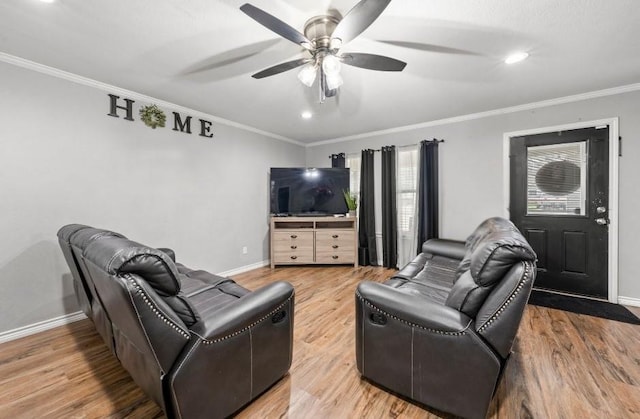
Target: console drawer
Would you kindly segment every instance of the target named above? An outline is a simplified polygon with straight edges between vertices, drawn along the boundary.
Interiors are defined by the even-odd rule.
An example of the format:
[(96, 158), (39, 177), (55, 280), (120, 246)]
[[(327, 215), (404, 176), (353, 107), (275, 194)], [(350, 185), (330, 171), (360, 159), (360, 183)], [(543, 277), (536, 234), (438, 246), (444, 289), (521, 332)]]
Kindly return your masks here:
[[(354, 231), (336, 230), (329, 230), (325, 231), (316, 231), (316, 246), (317, 250), (322, 249), (338, 249), (342, 248), (353, 249), (355, 236)], [(337, 248), (333, 246), (338, 246)]]
[(316, 251), (316, 263), (327, 264), (350, 264), (354, 263), (355, 259), (354, 253), (352, 249), (338, 251), (330, 250), (320, 250)]
[(302, 232), (294, 231), (280, 231), (274, 233), (273, 242), (273, 254), (274, 262), (280, 264), (299, 264), (312, 263), (314, 260), (314, 233), (307, 231)]
[(316, 263), (329, 264), (350, 264), (355, 262), (355, 254), (354, 250), (355, 242), (355, 233), (351, 230), (324, 230), (322, 231), (316, 231)]

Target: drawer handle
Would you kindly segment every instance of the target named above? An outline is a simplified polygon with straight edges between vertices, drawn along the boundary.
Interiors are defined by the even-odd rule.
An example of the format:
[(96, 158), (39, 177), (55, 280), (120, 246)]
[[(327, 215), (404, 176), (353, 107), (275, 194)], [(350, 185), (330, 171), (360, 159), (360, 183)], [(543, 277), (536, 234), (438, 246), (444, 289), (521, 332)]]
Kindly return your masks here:
[(340, 246), (336, 245), (333, 245), (332, 248), (334, 249), (336, 249)]
[(340, 257), (336, 255), (333, 255), (332, 257), (333, 259), (337, 259)]
[(297, 249), (297, 246), (293, 245), (289, 247), (291, 247), (291, 249)]
[(297, 235), (291, 235), (290, 237), (293, 239), (297, 238)]
[(296, 258), (298, 257), (294, 255), (290, 257), (292, 260), (298, 259)]
[(337, 238), (340, 236), (338, 235), (332, 235), (333, 238)]

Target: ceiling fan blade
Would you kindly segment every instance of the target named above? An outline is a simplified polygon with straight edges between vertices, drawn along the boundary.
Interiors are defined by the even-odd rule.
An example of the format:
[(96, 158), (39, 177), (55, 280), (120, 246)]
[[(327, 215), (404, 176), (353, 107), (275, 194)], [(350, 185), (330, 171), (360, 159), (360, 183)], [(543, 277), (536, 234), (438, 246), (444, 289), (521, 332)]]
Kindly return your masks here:
[(406, 64), (405, 62), (388, 57), (373, 54), (363, 53), (347, 53), (340, 57), (343, 63), (349, 65), (366, 69), (381, 71), (401, 71), (405, 68)]
[(266, 12), (248, 3), (240, 6), (240, 10), (256, 21), (284, 38), (301, 46), (309, 50), (313, 49), (312, 42), (301, 33), (286, 23)]
[(391, 0), (362, 0), (350, 10), (338, 24), (332, 35), (332, 39), (340, 39), (342, 45), (352, 40), (370, 26), (379, 16), (387, 6)]
[(259, 72), (252, 75), (253, 78), (259, 79), (275, 75), (295, 68), (305, 64), (312, 61), (309, 57), (305, 59), (299, 59), (281, 63), (263, 70)]
[(418, 50), (431, 52), (451, 54), (468, 55), (481, 55), (471, 51), (466, 50), (447, 47), (423, 43), (401, 41), (385, 40), (376, 40), (379, 42), (400, 47)]

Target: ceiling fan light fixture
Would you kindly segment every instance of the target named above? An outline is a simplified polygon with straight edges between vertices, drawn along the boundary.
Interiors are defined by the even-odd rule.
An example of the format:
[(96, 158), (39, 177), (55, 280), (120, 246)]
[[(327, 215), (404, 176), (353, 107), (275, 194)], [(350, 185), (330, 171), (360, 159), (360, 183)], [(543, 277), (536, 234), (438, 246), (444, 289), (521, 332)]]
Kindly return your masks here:
[(317, 69), (315, 63), (310, 63), (301, 68), (298, 74), (298, 78), (302, 83), (308, 87), (312, 86), (316, 78), (317, 74)]
[(353, 53), (346, 55), (339, 55), (340, 48), (364, 32), (381, 14), (391, 0), (360, 0), (344, 17), (335, 9), (330, 9), (324, 14), (312, 17), (306, 22), (302, 33), (283, 21), (261, 9), (248, 3), (239, 6), (241, 11), (260, 24), (281, 37), (306, 49), (305, 53), (310, 54), (310, 58), (301, 58), (276, 65), (252, 75), (256, 79), (272, 76), (302, 66), (297, 75), (298, 79), (306, 86), (311, 87), (319, 80), (317, 84), (321, 104), (326, 98), (336, 96), (338, 89), (344, 82), (340, 73), (342, 62), (350, 66), (379, 71), (402, 71), (407, 63), (385, 56), (362, 53)]
[(330, 76), (339, 75), (340, 70), (341, 66), (340, 60), (335, 55), (329, 54), (324, 56), (322, 60), (322, 68), (324, 72), (328, 77)]
[(343, 79), (339, 73), (335, 73), (337, 74), (331, 74), (333, 75), (327, 74), (325, 75), (326, 79), (327, 88), (331, 90), (334, 90), (339, 88), (343, 83)]

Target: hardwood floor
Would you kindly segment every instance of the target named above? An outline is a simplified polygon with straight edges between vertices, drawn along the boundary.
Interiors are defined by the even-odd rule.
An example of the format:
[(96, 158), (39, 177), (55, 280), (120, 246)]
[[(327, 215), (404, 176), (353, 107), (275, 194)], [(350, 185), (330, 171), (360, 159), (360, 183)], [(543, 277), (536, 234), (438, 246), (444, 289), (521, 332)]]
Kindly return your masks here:
[[(293, 365), (288, 375), (238, 414), (237, 418), (416, 418), (449, 417), (394, 396), (361, 379), (355, 367), (354, 331), (354, 291), (358, 282), (365, 279), (383, 282), (393, 272), (382, 268), (362, 267), (308, 267), (304, 268), (263, 268), (233, 277), (243, 286), (253, 289), (278, 279), (289, 280), (296, 288), (296, 303)], [(640, 327), (536, 306), (527, 306), (510, 361), (491, 406), (489, 418), (640, 418)], [(144, 395), (108, 351), (88, 319), (0, 345), (0, 418), (146, 418), (163, 417), (161, 410)], [(635, 314), (640, 315), (640, 308), (630, 308)]]

